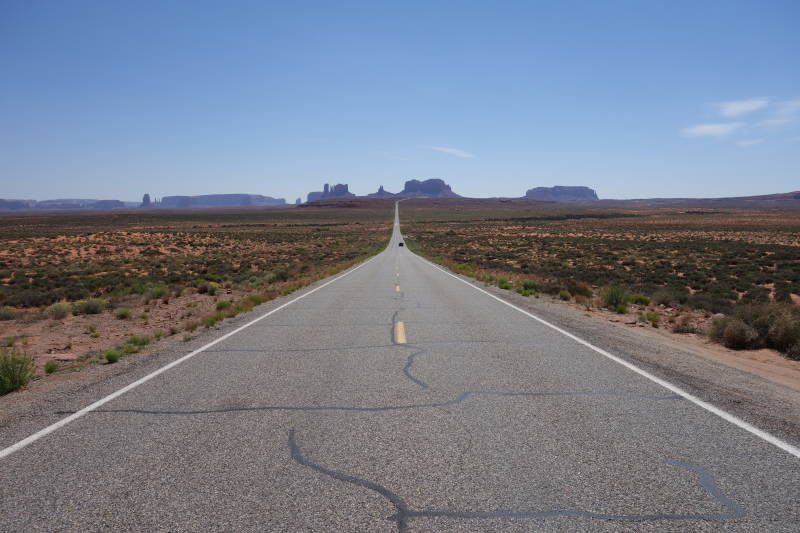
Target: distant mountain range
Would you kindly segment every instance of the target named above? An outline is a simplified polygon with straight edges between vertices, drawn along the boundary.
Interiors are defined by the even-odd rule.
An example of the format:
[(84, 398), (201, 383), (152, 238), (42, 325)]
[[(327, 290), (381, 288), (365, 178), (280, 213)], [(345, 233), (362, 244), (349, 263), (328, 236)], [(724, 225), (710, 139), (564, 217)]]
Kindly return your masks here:
[[(800, 191), (785, 193), (737, 197), (709, 198), (659, 198), (622, 200), (600, 199), (594, 190), (585, 186), (565, 186), (557, 185), (552, 187), (536, 187), (528, 190), (522, 199), (536, 202), (569, 203), (602, 207), (663, 207), (667, 208), (694, 207), (699, 208), (770, 207), (800, 208)], [(221, 194), (190, 196), (167, 196), (151, 202), (147, 193), (141, 203), (114, 200), (78, 199), (61, 199), (41, 201), (12, 199), (0, 199), (0, 211), (39, 210), (64, 210), (87, 209), (102, 210), (138, 207), (179, 209), (184, 208), (258, 206), (288, 206), (285, 199), (253, 194)], [(457, 199), (462, 197), (454, 192), (450, 186), (441, 179), (413, 180), (405, 181), (403, 190), (397, 193), (388, 192), (381, 185), (375, 193), (368, 194), (365, 198), (418, 198)], [(350, 192), (347, 184), (325, 185), (322, 191), (308, 192), (306, 205), (327, 200), (361, 198)], [(296, 205), (301, 205), (299, 198)], [(335, 205), (328, 202), (329, 207)]]

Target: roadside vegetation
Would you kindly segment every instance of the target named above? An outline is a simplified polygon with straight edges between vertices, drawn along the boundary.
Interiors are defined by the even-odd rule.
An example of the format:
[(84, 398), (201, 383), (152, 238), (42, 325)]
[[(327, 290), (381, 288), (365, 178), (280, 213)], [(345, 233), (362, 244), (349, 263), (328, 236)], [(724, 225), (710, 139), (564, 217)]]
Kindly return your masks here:
[(5, 215), (0, 218), (0, 338), (20, 338), (34, 365), (34, 377), (94, 363), (113, 363), (156, 342), (180, 334), (189, 341), (199, 328), (209, 328), (278, 296), (289, 294), (308, 284), (346, 268), (385, 247), (391, 230), (392, 203), (364, 208), (314, 209), (250, 209), (207, 211), (51, 214)]
[(545, 294), (586, 307), (632, 317), (628, 323), (667, 328), (676, 333), (702, 333), (732, 349), (771, 348), (797, 360), (800, 356), (800, 212), (754, 210), (704, 211), (656, 209), (599, 210), (570, 206), (545, 206), (537, 208), (426, 210), (420, 203), (404, 205), (403, 228), (408, 246), (453, 270), (499, 287), (534, 297)]

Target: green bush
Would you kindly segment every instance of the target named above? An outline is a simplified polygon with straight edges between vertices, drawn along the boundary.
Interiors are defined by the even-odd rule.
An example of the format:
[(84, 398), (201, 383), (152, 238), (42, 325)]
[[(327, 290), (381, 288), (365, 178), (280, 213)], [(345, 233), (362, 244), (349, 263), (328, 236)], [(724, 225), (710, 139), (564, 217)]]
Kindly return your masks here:
[(17, 313), (14, 308), (7, 306), (3, 306), (5, 307), (0, 307), (0, 321), (4, 321), (13, 320), (17, 318)]
[(658, 327), (660, 320), (660, 316), (654, 312), (650, 311), (646, 312), (640, 314), (638, 320), (641, 322), (648, 322), (654, 327)]
[(629, 297), (629, 302), (634, 304), (641, 305), (647, 305), (651, 302), (650, 298), (642, 294), (634, 294)]
[(230, 307), (232, 302), (228, 301), (220, 301), (216, 303), (216, 310), (221, 311), (226, 309)]
[(504, 279), (500, 279), (499, 281), (498, 279), (497, 286), (501, 289), (509, 290), (514, 286), (508, 280)]
[(143, 336), (133, 336), (129, 338), (126, 342), (131, 345), (139, 347), (143, 347), (151, 343), (151, 338), (147, 336), (141, 335)]
[(248, 296), (247, 300), (254, 306), (255, 306), (259, 305), (265, 301), (266, 301), (265, 298), (260, 295), (256, 294), (255, 294)]
[(150, 286), (145, 294), (145, 298), (149, 300), (152, 299), (156, 299), (161, 298), (168, 294), (168, 290), (166, 286), (160, 285), (156, 285), (154, 286)]
[(35, 369), (33, 359), (29, 356), (17, 348), (0, 348), (0, 395), (4, 395), (8, 393), (19, 389), (27, 384), (32, 377)]
[(115, 314), (116, 318), (122, 320), (126, 320), (130, 318), (131, 316), (131, 311), (129, 308), (125, 307), (121, 307), (116, 310)]
[(522, 288), (529, 291), (533, 292), (537, 292), (541, 291), (541, 284), (535, 280), (527, 279), (522, 282)]
[(622, 287), (617, 285), (613, 285), (603, 289), (601, 296), (604, 304), (607, 308), (612, 308), (618, 311), (620, 305), (624, 306), (628, 300), (628, 291)]
[(627, 305), (624, 303), (619, 303), (621, 304), (617, 304), (614, 308), (614, 311), (619, 314), (625, 314), (627, 311)]
[(72, 306), (66, 303), (59, 302), (53, 304), (46, 308), (44, 314), (49, 318), (55, 320), (60, 320), (65, 318), (69, 315), (72, 310)]
[(114, 363), (118, 362), (122, 355), (121, 351), (117, 349), (108, 349), (103, 352), (104, 357), (108, 363)]
[(569, 291), (565, 290), (561, 290), (559, 293), (559, 298), (564, 301), (569, 301), (572, 297), (571, 293)]
[(59, 365), (58, 365), (57, 361), (56, 361), (52, 359), (46, 362), (44, 368), (46, 374), (51, 374), (57, 371)]
[(104, 308), (104, 304), (102, 301), (95, 299), (91, 299), (87, 300), (80, 300), (72, 304), (72, 312), (77, 315), (100, 314)]
[(204, 318), (202, 321), (203, 327), (209, 328), (221, 321), (224, 320), (225, 316), (222, 312), (218, 312)]

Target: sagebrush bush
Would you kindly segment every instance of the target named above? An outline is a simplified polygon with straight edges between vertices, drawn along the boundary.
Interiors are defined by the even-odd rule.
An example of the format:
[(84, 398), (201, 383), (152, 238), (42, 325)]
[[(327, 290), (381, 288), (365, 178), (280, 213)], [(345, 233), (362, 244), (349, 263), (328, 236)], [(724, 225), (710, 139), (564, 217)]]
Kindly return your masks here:
[(87, 300), (79, 300), (72, 304), (72, 312), (77, 315), (100, 314), (103, 310), (104, 306), (104, 302), (96, 299), (91, 299)]
[(129, 308), (125, 307), (120, 307), (115, 311), (115, 315), (117, 319), (124, 320), (128, 320), (131, 316), (131, 311)]
[(629, 296), (629, 302), (634, 304), (641, 305), (647, 305), (651, 302), (650, 298), (642, 294), (634, 294)]
[(534, 292), (539, 292), (541, 289), (541, 285), (538, 281), (530, 279), (522, 281), (522, 288), (529, 291)]
[(693, 333), (697, 333), (697, 326), (687, 317), (685, 317), (680, 320), (676, 322), (673, 326), (671, 330), (674, 333), (684, 334)]
[(512, 288), (514, 286), (506, 279), (501, 279), (497, 281), (497, 286), (502, 289), (508, 290)]
[(559, 293), (559, 298), (564, 301), (568, 301), (572, 298), (572, 294), (569, 291), (565, 290), (561, 290)]
[(603, 289), (602, 294), (602, 300), (605, 306), (617, 310), (621, 304), (623, 306), (628, 302), (628, 291), (622, 287), (617, 285), (613, 285)]
[(117, 349), (108, 349), (103, 352), (104, 357), (108, 363), (117, 363), (122, 356), (122, 352)]
[(51, 374), (55, 372), (58, 368), (58, 362), (52, 359), (46, 362), (44, 368), (46, 374)]
[(60, 320), (65, 318), (69, 315), (72, 310), (72, 306), (66, 303), (60, 302), (53, 304), (46, 308), (44, 312), (45, 316), (51, 319), (56, 320)]
[(8, 393), (19, 389), (27, 384), (32, 377), (35, 369), (33, 359), (18, 348), (11, 347), (9, 348), (0, 348), (0, 395), (4, 395)]
[(710, 333), (711, 338), (721, 343), (729, 348), (738, 350), (757, 347), (759, 338), (758, 331), (738, 317), (725, 317), (714, 321)]

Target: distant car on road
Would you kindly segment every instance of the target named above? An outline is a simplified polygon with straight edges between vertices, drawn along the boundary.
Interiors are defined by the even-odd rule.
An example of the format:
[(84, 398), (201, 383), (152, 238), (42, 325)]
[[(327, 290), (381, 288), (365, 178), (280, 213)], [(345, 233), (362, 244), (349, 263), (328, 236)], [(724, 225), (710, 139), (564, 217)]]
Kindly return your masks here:
[(403, 247), (404, 245), (404, 243), (403, 242), (399, 242), (398, 245), (399, 247)]

